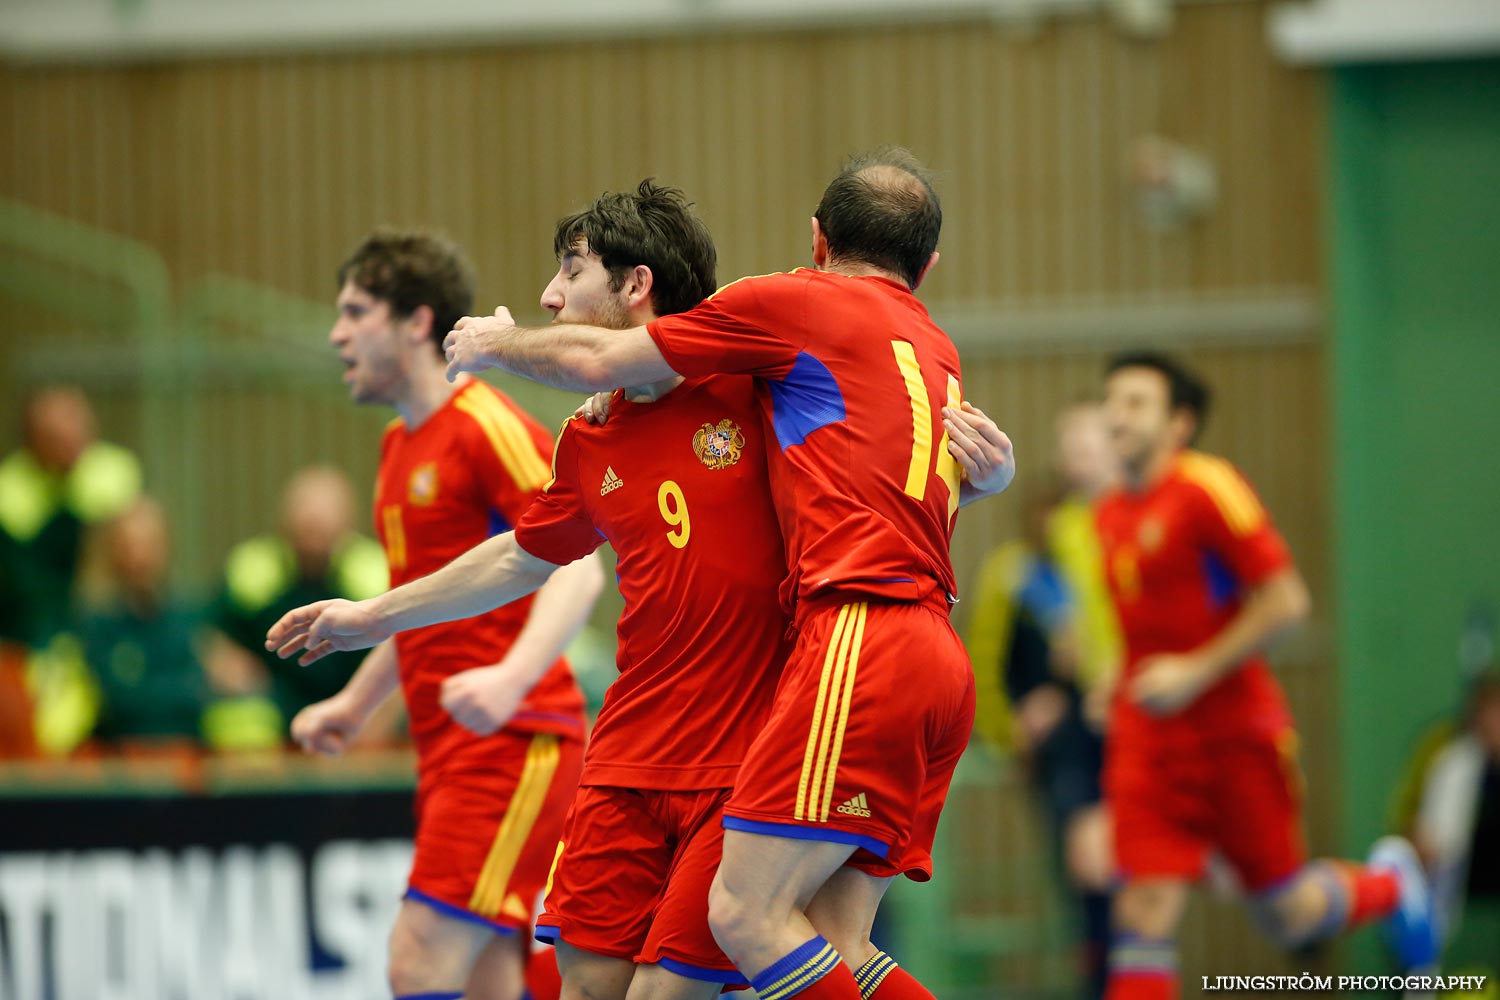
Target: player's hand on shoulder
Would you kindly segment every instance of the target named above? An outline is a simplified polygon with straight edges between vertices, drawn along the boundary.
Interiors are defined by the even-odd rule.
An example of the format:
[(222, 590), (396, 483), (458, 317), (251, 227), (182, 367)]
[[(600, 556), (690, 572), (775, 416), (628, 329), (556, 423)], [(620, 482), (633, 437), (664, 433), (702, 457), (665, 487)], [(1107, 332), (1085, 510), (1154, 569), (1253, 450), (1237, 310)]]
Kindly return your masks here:
[(1159, 716), (1175, 714), (1188, 706), (1202, 694), (1214, 680), (1205, 664), (1189, 654), (1160, 654), (1143, 660), (1134, 678), (1129, 681), (1129, 697), (1148, 713)]
[(290, 729), (292, 739), (307, 753), (332, 756), (342, 754), (353, 740), (363, 722), (336, 696), (305, 707), (294, 716)]
[(519, 683), (503, 665), (471, 669), (452, 675), (443, 682), (440, 694), (440, 705), (462, 726), (480, 736), (492, 735), (510, 721), (527, 693), (528, 687)]
[(1012, 441), (993, 420), (978, 407), (966, 401), (957, 407), (944, 407), (942, 413), (949, 439), (948, 450), (961, 467), (964, 479), (976, 495), (985, 496), (1002, 493), (1013, 481), (1016, 470)]
[(485, 350), (485, 341), (488, 336), (514, 327), (515, 323), (508, 309), (501, 305), (489, 317), (466, 316), (461, 318), (445, 338), (443, 345), (445, 357), (448, 363), (447, 378), (451, 382), (461, 373), (477, 373), (494, 366), (493, 360)]
[(393, 632), (367, 602), (354, 602), (342, 599), (334, 599), (314, 603), (288, 612), (268, 631), (266, 647), (285, 659), (302, 652), (298, 664), (306, 666), (332, 653), (372, 647), (390, 637)]
[(591, 424), (604, 425), (609, 419), (614, 391), (596, 393), (588, 398), (575, 410), (574, 417), (580, 417)]

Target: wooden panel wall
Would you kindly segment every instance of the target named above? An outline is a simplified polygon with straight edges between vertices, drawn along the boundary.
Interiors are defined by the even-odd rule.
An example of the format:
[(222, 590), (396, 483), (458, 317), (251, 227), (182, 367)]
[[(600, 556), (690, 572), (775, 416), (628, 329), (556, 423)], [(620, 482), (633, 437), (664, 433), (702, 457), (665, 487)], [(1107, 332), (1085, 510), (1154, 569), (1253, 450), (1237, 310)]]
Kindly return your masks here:
[[(1317, 174), (1321, 136), (1317, 76), (1276, 64), (1266, 49), (1260, 3), (1184, 7), (1174, 35), (1158, 44), (1126, 40), (1100, 19), (1065, 19), (1029, 37), (988, 24), (406, 54), (249, 59), (118, 68), (13, 68), (0, 79), (0, 193), (145, 241), (161, 250), (181, 281), (217, 269), (317, 298), (327, 297), (332, 267), (375, 221), (442, 226), (470, 248), (484, 276), (482, 297), (536, 309), (553, 219), (597, 194), (655, 173), (692, 193), (721, 242), (725, 278), (800, 263), (807, 252), (806, 218), (842, 154), (883, 141), (903, 141), (941, 171), (948, 212), (943, 264), (932, 279), (930, 302), (1053, 303), (1184, 291), (1304, 286), (1318, 281)], [(1207, 224), (1175, 237), (1152, 236), (1137, 225), (1123, 196), (1123, 163), (1132, 137), (1158, 131), (1206, 149), (1220, 166), (1224, 204)]]

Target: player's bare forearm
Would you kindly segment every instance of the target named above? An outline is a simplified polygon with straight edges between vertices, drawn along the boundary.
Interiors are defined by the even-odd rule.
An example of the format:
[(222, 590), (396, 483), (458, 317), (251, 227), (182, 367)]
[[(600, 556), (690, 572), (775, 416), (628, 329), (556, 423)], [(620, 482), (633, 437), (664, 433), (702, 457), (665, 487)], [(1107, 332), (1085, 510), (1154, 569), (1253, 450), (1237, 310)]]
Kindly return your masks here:
[(375, 646), (364, 658), (359, 667), (337, 696), (345, 700), (353, 711), (366, 721), (399, 685), (398, 659), (393, 639), (388, 639)]
[(372, 608), (385, 624), (396, 632), (473, 617), (538, 590), (559, 567), (532, 556), (519, 546), (512, 531), (489, 539), (466, 552), (438, 571), (405, 584), (371, 600)]
[(1242, 666), (1249, 658), (1265, 649), (1284, 633), (1307, 617), (1310, 607), (1310, 600), (1305, 583), (1295, 568), (1287, 568), (1263, 582), (1251, 592), (1237, 615), (1208, 643), (1196, 650), (1195, 655), (1214, 679), (1225, 676)]
[(600, 358), (606, 346), (593, 328), (576, 326), (558, 328), (538, 329), (515, 327), (486, 333), (479, 341), (483, 356), (495, 366), (519, 376), (563, 390), (591, 392), (606, 390), (615, 386)]
[(534, 685), (570, 644), (586, 623), (604, 586), (604, 574), (597, 554), (591, 554), (557, 570), (537, 592), (527, 620), (502, 662), (523, 684)]
[(674, 375), (644, 326), (618, 330), (564, 323), (543, 328), (528, 328), (510, 325), (507, 314), (490, 317), (464, 317), (444, 341), (451, 377), (459, 371), (476, 371), (494, 366), (522, 377), (566, 391), (593, 392), (653, 382)]

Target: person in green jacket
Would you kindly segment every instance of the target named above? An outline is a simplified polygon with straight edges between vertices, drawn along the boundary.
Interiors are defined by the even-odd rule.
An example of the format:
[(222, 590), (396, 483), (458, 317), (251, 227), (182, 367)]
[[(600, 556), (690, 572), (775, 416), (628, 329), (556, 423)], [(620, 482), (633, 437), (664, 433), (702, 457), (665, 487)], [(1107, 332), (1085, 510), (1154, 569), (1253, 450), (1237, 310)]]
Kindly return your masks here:
[(362, 661), (363, 653), (337, 653), (305, 668), (265, 650), (264, 636), (287, 610), (335, 597), (356, 601), (375, 596), (387, 589), (388, 575), (384, 554), (378, 542), (355, 531), (355, 494), (346, 475), (335, 467), (307, 467), (294, 475), (283, 491), (279, 532), (250, 538), (233, 547), (226, 561), (224, 579), (214, 612), (215, 625), (237, 646), (254, 657), (262, 670), (271, 698), (280, 712), (283, 732), (301, 708), (333, 696), (341, 690)]
[(23, 445), (0, 462), (0, 640), (40, 649), (67, 626), (74, 611), (73, 592), (86, 530), (117, 515), (140, 494), (142, 477), (138, 460), (124, 448), (97, 440), (95, 415), (86, 397), (77, 387), (55, 386), (32, 391), (23, 408)]
[(30, 391), (22, 405), (22, 445), (0, 461), (0, 758), (63, 751), (85, 735), (91, 722), (93, 692), (82, 667), (74, 667), (70, 649), (49, 649), (75, 616), (75, 585), (87, 530), (117, 514), (140, 493), (141, 471), (136, 458), (124, 448), (97, 440), (95, 415), (85, 395), (74, 386), (48, 386)]
[(171, 598), (166, 586), (169, 551), (166, 518), (159, 503), (142, 497), (110, 523), (106, 540), (107, 564), (116, 591), (112, 602), (82, 617), (78, 631), (84, 655), (100, 691), (100, 706), (94, 736), (106, 744), (201, 742), (203, 715), (213, 693), (203, 659), (210, 636), (203, 614)]

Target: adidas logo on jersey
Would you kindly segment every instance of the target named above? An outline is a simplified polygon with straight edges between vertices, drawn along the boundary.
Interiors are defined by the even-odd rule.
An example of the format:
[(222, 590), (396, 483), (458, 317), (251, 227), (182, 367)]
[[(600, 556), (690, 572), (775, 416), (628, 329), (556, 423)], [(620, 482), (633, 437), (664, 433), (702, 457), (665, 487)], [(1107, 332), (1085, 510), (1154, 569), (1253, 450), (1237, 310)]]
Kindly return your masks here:
[(600, 491), (601, 496), (607, 495), (617, 489), (623, 487), (623, 480), (613, 471), (612, 467), (607, 467), (605, 475), (603, 479)]
[(867, 802), (866, 793), (861, 793), (837, 807), (836, 811), (843, 814), (865, 818), (870, 818), (872, 814)]

